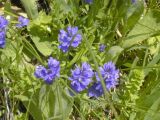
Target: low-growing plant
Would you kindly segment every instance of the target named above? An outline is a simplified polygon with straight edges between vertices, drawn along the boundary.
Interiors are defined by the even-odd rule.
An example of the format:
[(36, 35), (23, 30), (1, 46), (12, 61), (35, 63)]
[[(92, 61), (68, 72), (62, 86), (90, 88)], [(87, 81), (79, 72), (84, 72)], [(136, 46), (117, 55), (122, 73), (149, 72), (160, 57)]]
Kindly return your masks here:
[(159, 67), (160, 56), (159, 52), (160, 46), (160, 20), (159, 1), (155, 0), (148, 1), (136, 0), (58, 0), (48, 0), (50, 10), (47, 14), (43, 11), (38, 12), (36, 1), (29, 1), (21, 0), (23, 6), (29, 18), (22, 16), (18, 16), (11, 11), (11, 4), (7, 2), (3, 1), (4, 7), (4, 14), (0, 16), (0, 89), (0, 118), (8, 120), (28, 120), (26, 119), (36, 120), (86, 120), (159, 120), (160, 116), (160, 92), (160, 83), (159, 79), (160, 71)]

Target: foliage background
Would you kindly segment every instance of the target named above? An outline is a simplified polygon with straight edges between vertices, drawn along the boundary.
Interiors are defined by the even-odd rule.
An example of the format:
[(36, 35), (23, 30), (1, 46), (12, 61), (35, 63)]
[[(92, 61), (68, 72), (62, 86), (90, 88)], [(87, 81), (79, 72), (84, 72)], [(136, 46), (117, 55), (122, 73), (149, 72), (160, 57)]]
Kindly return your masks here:
[[(5, 48), (0, 50), (0, 91), (0, 114), (1, 118), (22, 120), (33, 119), (37, 120), (86, 119), (101, 119), (140, 120), (159, 120), (160, 116), (159, 111), (160, 113), (160, 68), (159, 70), (160, 50), (160, 9), (158, 1), (154, 0), (150, 0), (146, 2), (138, 0), (134, 4), (129, 0), (93, 0), (93, 4), (87, 4), (83, 1), (79, 0), (48, 0), (51, 10), (47, 15), (44, 11), (39, 12), (35, 1), (33, 0), (28, 1), (22, 0), (21, 1), (30, 20), (28, 28), (18, 29), (14, 26), (18, 16), (12, 12), (10, 3), (5, 1), (4, 10), (5, 16), (10, 15), (11, 17), (9, 26), (7, 32), (7, 44)], [(102, 97), (96, 99), (87, 97), (86, 91), (73, 97), (69, 95), (68, 89), (70, 89), (68, 81), (68, 76), (70, 76), (70, 69), (74, 68), (74, 64), (80, 64), (84, 61), (89, 62), (97, 71), (97, 66), (101, 66), (106, 62), (111, 60), (114, 61), (121, 72), (121, 76), (119, 80), (119, 84), (115, 90), (109, 92), (108, 98)], [(56, 58), (61, 61), (61, 77), (55, 81), (52, 85), (48, 86), (42, 81), (35, 78), (33, 74), (35, 67), (40, 64), (46, 65), (46, 61), (49, 56)], [(73, 26), (78, 26), (83, 37), (82, 43), (78, 48), (70, 50), (67, 54), (63, 54), (58, 48), (58, 36), (59, 30), (65, 28), (70, 25)], [(105, 51), (101, 53), (98, 50), (101, 43), (105, 44), (107, 47)]]

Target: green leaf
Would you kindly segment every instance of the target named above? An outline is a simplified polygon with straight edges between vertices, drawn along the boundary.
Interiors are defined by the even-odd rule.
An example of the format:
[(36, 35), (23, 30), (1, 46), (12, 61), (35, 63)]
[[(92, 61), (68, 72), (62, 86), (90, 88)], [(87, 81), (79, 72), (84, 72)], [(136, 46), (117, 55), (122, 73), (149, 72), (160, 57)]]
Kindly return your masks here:
[(142, 15), (144, 8), (143, 2), (141, 1), (142, 2), (137, 1), (136, 4), (130, 5), (132, 6), (128, 9), (126, 21), (124, 25), (124, 30), (122, 31), (127, 32), (129, 31), (127, 30), (131, 30), (140, 18)]
[(46, 118), (52, 118), (53, 120), (60, 119), (64, 119), (68, 118), (69, 115), (72, 109), (72, 102), (71, 97), (70, 99), (59, 85), (58, 87), (58, 83), (57, 85), (55, 82), (53, 86), (43, 85), (40, 91), (39, 106), (43, 112)]
[[(32, 57), (35, 56), (42, 64), (43, 62), (41, 58), (31, 43), (25, 39), (22, 41), (22, 43), (25, 49), (24, 48), (24, 52), (27, 56)], [(34, 56), (32, 56), (32, 55), (33, 55)]]
[(25, 105), (35, 120), (47, 120), (45, 119), (54, 120), (67, 119), (72, 110), (73, 101), (71, 97), (69, 97), (63, 89), (63, 88), (58, 85), (55, 81), (53, 85), (48, 85), (44, 84), (41, 88), (41, 89), (36, 91), (33, 96), (30, 102), (25, 102), (24, 101)]
[(9, 38), (6, 44), (6, 47), (4, 49), (0, 49), (1, 52), (2, 50), (2, 56), (1, 56), (3, 60), (4, 58), (4, 62), (6, 58), (11, 58), (9, 59), (14, 60), (16, 57), (16, 48), (15, 50), (16, 46), (16, 43), (13, 41), (9, 41)]
[[(156, 117), (160, 115), (156, 114), (158, 112), (159, 112), (160, 98), (160, 97), (156, 100), (155, 100), (153, 104), (149, 109), (146, 114), (144, 118), (144, 120), (151, 120), (151, 119), (155, 120), (159, 120), (160, 119)], [(155, 118), (157, 119), (153, 119), (153, 117)], [(155, 115), (156, 115), (156, 116), (155, 117)]]
[(40, 30), (42, 29), (38, 26), (32, 26), (30, 29), (30, 31), (31, 37), (36, 47), (42, 55), (47, 56), (49, 56), (50, 55), (52, 51), (51, 45), (52, 39), (53, 41), (52, 37), (50, 37), (44, 30)]
[(36, 2), (36, 0), (26, 0), (28, 1), (24, 0), (21, 0), (22, 5), (24, 6), (25, 10), (26, 11), (29, 18), (34, 19), (38, 17), (38, 10)]
[(15, 98), (17, 98), (22, 101), (28, 101), (29, 100), (27, 96), (21, 95), (14, 95)]
[(119, 56), (119, 55), (124, 49), (119, 46), (113, 46), (109, 49), (108, 54), (112, 57), (109, 59), (114, 59)]
[[(50, 24), (52, 20), (52, 17), (48, 15), (47, 16), (44, 12), (40, 12), (37, 18), (32, 21), (31, 24), (40, 26), (41, 25), (42, 26), (44, 24)], [(32, 26), (31, 25), (31, 27), (32, 27)]]
[[(151, 67), (155, 65), (160, 59), (160, 54), (157, 54), (159, 55), (154, 56), (152, 60), (153, 61), (151, 61), (148, 63), (147, 67)], [(147, 68), (149, 69), (144, 69), (145, 75), (145, 76), (149, 74), (148, 73), (153, 69), (151, 68)]]
[(139, 21), (135, 26), (129, 33), (127, 37), (124, 41), (122, 45), (123, 48), (127, 48), (133, 46), (131, 45), (139, 44), (137, 43), (141, 42), (146, 39), (157, 34), (157, 33), (160, 29), (160, 12), (157, 10), (149, 10), (147, 14), (139, 20)]
[(42, 112), (41, 110), (38, 106), (39, 101), (38, 99), (39, 95), (38, 97), (38, 91), (39, 90), (35, 91), (36, 92), (31, 94), (27, 93), (27, 96), (31, 96), (29, 101), (23, 101), (23, 103), (27, 109), (28, 111), (32, 116), (35, 120), (44, 120), (43, 110)]

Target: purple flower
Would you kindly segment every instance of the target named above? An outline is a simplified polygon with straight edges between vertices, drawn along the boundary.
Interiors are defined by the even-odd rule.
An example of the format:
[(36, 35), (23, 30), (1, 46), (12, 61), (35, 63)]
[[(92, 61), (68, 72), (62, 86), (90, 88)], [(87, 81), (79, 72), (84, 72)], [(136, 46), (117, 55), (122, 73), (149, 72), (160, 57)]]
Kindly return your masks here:
[(5, 29), (5, 28), (8, 24), (8, 21), (2, 16), (0, 16), (0, 29), (1, 31)]
[(131, 3), (136, 3), (136, 0), (130, 0), (133, 2)]
[(24, 16), (19, 16), (18, 21), (20, 23), (16, 24), (16, 27), (21, 28), (28, 25), (29, 23), (29, 19), (22, 17)]
[(4, 31), (1, 31), (0, 34), (0, 48), (4, 48), (5, 46), (6, 40), (5, 39), (5, 35), (6, 35)]
[(106, 45), (102, 44), (100, 44), (99, 49), (100, 52), (104, 52), (104, 51), (106, 47)]
[[(117, 70), (114, 63), (112, 62), (107, 62), (109, 63), (105, 63), (104, 66), (99, 68), (102, 76), (105, 81), (106, 85), (106, 87), (109, 91), (111, 88), (115, 88), (118, 83), (118, 81), (117, 81), (119, 77), (119, 70)], [(98, 73), (96, 73), (96, 77), (97, 81), (100, 81), (100, 79), (98, 75)]]
[(48, 84), (54, 83), (53, 82), (55, 78), (60, 76), (60, 64), (58, 60), (57, 62), (57, 60), (52, 58), (51, 56), (48, 60), (48, 68), (44, 68), (46, 67), (40, 65), (36, 67), (35, 74), (34, 72), (35, 77), (42, 79)]
[(96, 97), (96, 98), (100, 96), (104, 93), (103, 90), (103, 88), (100, 81), (95, 83), (88, 89), (88, 96), (91, 97)]
[[(102, 68), (101, 66), (99, 69), (103, 79), (105, 83), (106, 88), (107, 90), (111, 90), (111, 88), (115, 88), (118, 83), (119, 74), (119, 70), (117, 69), (116, 68), (114, 63), (112, 62), (107, 62), (109, 63), (105, 63)], [(97, 72), (95, 73), (97, 81), (97, 82), (90, 87), (92, 88), (89, 88), (88, 94), (90, 97), (95, 96), (93, 97), (101, 96), (103, 94), (103, 90), (102, 86), (100, 82), (100, 79)], [(96, 87), (95, 90), (94, 87), (95, 87)], [(93, 92), (93, 88), (94, 90)]]
[(36, 70), (34, 74), (37, 78), (44, 78), (42, 77), (46, 76), (46, 68), (43, 66), (40, 65), (36, 67)]
[(63, 52), (67, 52), (70, 46), (71, 46), (75, 48), (81, 43), (82, 37), (79, 33), (78, 35), (78, 27), (73, 27), (69, 26), (68, 28), (67, 26), (67, 31), (64, 30), (60, 30), (60, 32), (58, 36), (59, 41), (60, 43), (59, 48), (62, 49)]
[(6, 28), (8, 24), (8, 21), (2, 16), (0, 16), (0, 48), (4, 48), (6, 43), (6, 38), (5, 40), (6, 34)]
[(69, 80), (71, 81), (71, 87), (74, 91), (79, 92), (80, 92), (87, 88), (88, 85), (92, 82), (92, 78), (94, 74), (90, 66), (90, 65), (85, 62), (81, 64), (83, 65), (82, 66), (81, 68), (77, 66), (76, 65), (76, 69), (71, 71), (72, 72), (72, 76), (70, 78), (69, 76)]
[(84, 1), (88, 4), (92, 4), (93, 0), (86, 0)]

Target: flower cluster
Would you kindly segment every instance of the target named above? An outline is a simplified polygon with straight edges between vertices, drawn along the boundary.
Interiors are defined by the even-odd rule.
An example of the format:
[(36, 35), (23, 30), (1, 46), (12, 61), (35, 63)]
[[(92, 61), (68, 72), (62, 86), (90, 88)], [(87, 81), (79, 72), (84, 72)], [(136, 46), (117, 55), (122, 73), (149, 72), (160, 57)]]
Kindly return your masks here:
[(47, 84), (49, 84), (53, 83), (53, 82), (57, 76), (58, 78), (60, 74), (59, 75), (60, 69), (60, 62), (55, 59), (54, 60), (51, 56), (48, 60), (48, 68), (43, 67), (45, 66), (41, 66), (41, 65), (36, 67), (35, 74), (34, 72), (35, 77), (43, 79)]
[(94, 74), (90, 66), (90, 65), (85, 62), (81, 64), (83, 65), (82, 66), (81, 68), (77, 66), (76, 65), (76, 69), (71, 71), (72, 72), (72, 76), (68, 79), (71, 81), (71, 87), (74, 91), (79, 92), (80, 92), (87, 88), (88, 85), (92, 82), (92, 78)]
[[(89, 64), (85, 63), (82, 63), (82, 67), (81, 68), (77, 66), (76, 65), (76, 69), (72, 70), (72, 75), (69, 79), (71, 82), (71, 87), (74, 91), (79, 92), (80, 92), (86, 89), (91, 82), (93, 82), (92, 79), (94, 75), (94, 73)], [(119, 70), (117, 70), (114, 63), (110, 62), (106, 63), (105, 62), (104, 66), (99, 68), (103, 79), (105, 82), (106, 89), (109, 90), (112, 88), (115, 88), (118, 83), (119, 74)], [(103, 88), (101, 84), (101, 82), (97, 72), (95, 74), (96, 80), (93, 84), (88, 90), (88, 96), (91, 97), (98, 97), (100, 96), (104, 93)]]
[(106, 47), (106, 45), (102, 44), (100, 44), (99, 49), (100, 52), (104, 52), (104, 51)]
[[(109, 63), (105, 63), (102, 68), (101, 66), (99, 69), (103, 79), (105, 83), (106, 89), (109, 90), (112, 88), (115, 88), (118, 83), (119, 74), (119, 70), (117, 69), (116, 68), (114, 63), (112, 62), (107, 62)], [(95, 73), (97, 81), (97, 82), (93, 84), (94, 85), (89, 88), (89, 93), (87, 94), (91, 97), (97, 97), (102, 95), (103, 93), (103, 89), (101, 84), (100, 79), (97, 72)]]
[[(99, 77), (97, 72), (94, 73), (91, 67), (88, 63), (84, 62), (85, 63), (82, 63), (81, 67), (77, 66), (76, 67), (74, 70), (71, 70), (71, 75), (68, 79), (70, 80), (71, 87), (74, 91), (78, 93), (84, 91), (82, 90), (88, 89), (88, 96), (91, 97), (97, 97), (101, 96), (104, 92), (104, 90), (101, 84), (101, 81)], [(59, 47), (63, 52), (67, 52), (70, 46), (73, 47), (77, 47), (81, 42), (82, 37), (80, 36), (82, 35), (78, 34), (78, 27), (72, 27), (68, 26), (66, 31), (62, 29), (59, 34), (58, 36), (60, 44)], [(60, 69), (60, 64), (57, 60), (50, 57), (48, 61), (48, 68), (46, 68), (43, 66), (37, 66), (37, 67), (34, 74), (37, 78), (40, 78), (44, 80), (47, 84), (51, 84), (56, 77), (59, 77)], [(116, 68), (114, 63), (112, 62), (107, 62), (109, 63), (105, 63), (102, 67), (99, 67), (100, 73), (103, 79), (105, 84), (106, 90), (110, 91), (113, 87), (114, 89), (118, 83), (119, 74), (119, 70), (117, 69)], [(104, 51), (106, 46), (103, 44), (101, 44), (99, 48), (99, 51), (102, 52)], [(97, 79), (96, 80), (94, 83), (93, 78), (93, 77)], [(91, 84), (93, 84), (89, 87), (87, 87)]]
[(59, 47), (63, 52), (67, 52), (70, 46), (74, 47), (75, 48), (81, 43), (82, 37), (79, 33), (78, 35), (78, 27), (73, 27), (69, 26), (68, 28), (67, 26), (67, 31), (63, 30), (64, 29), (60, 30), (60, 32), (58, 36), (59, 41), (60, 43)]
[(29, 19), (22, 17), (24, 16), (19, 16), (18, 21), (20, 23), (16, 24), (16, 27), (21, 28), (28, 25), (29, 23)]
[(8, 21), (2, 16), (0, 16), (0, 48), (4, 48), (6, 43), (6, 38), (5, 40), (6, 34), (6, 28), (8, 24)]

